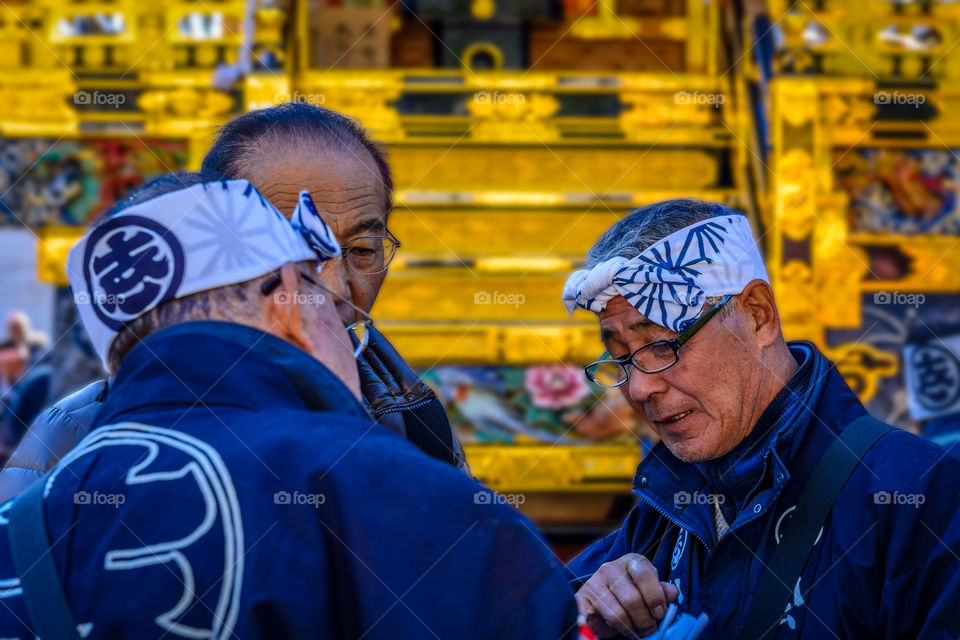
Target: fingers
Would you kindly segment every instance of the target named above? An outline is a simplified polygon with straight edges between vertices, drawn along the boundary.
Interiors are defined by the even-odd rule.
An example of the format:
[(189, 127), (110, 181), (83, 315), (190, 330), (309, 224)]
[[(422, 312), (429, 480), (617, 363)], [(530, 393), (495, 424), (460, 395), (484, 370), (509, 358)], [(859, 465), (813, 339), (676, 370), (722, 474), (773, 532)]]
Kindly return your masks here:
[(677, 586), (671, 583), (667, 582), (661, 582), (660, 584), (664, 592), (664, 595), (668, 603), (678, 602), (677, 601), (679, 597), (679, 590)]
[(596, 620), (594, 616), (588, 617), (588, 625), (593, 618), (598, 630), (602, 630), (602, 626), (596, 623), (602, 622), (608, 627), (620, 635), (631, 637), (637, 635), (634, 631), (633, 623), (629, 614), (610, 591), (606, 591), (593, 601), (593, 606), (601, 620)]
[(617, 633), (631, 637), (646, 634), (656, 629), (656, 621), (664, 616), (669, 597), (675, 590), (666, 591), (659, 580), (656, 568), (645, 558), (638, 554), (628, 554), (618, 559), (604, 564), (597, 571), (583, 586), (579, 592), (577, 601), (581, 614), (585, 615), (592, 630), (600, 636), (600, 618), (604, 624)]
[(645, 558), (638, 556), (639, 559), (631, 558), (627, 564), (628, 572), (636, 588), (642, 596), (642, 601), (646, 606), (651, 617), (645, 615), (644, 619), (653, 622), (653, 618), (660, 619), (665, 615), (667, 602), (659, 578), (657, 569)]
[(601, 614), (594, 608), (593, 604), (582, 589), (575, 594), (575, 598), (578, 608), (578, 624), (586, 624), (594, 634), (599, 638), (603, 638), (617, 635), (618, 631), (605, 622)]
[(610, 588), (613, 595), (619, 603), (629, 619), (634, 635), (644, 635), (656, 629), (656, 623), (650, 609), (641, 592), (629, 577), (625, 575), (625, 579), (613, 583)]

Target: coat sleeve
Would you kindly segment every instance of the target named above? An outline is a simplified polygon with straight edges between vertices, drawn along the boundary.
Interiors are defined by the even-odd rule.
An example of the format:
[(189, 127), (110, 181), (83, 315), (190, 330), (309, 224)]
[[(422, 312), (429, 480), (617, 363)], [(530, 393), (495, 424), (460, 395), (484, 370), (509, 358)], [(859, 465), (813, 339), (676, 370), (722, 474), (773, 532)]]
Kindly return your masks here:
[(65, 397), (38, 415), (0, 473), (0, 504), (16, 496), (52, 467), (87, 434), (106, 393), (107, 383), (103, 379)]

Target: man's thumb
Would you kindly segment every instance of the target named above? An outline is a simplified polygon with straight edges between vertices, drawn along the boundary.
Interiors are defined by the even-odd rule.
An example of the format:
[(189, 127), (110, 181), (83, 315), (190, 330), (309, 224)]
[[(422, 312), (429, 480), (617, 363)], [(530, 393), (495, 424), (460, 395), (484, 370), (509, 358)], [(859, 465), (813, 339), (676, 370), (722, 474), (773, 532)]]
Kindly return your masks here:
[(679, 595), (679, 590), (674, 584), (667, 582), (660, 582), (661, 586), (663, 590), (664, 596), (668, 603), (674, 602), (678, 599)]

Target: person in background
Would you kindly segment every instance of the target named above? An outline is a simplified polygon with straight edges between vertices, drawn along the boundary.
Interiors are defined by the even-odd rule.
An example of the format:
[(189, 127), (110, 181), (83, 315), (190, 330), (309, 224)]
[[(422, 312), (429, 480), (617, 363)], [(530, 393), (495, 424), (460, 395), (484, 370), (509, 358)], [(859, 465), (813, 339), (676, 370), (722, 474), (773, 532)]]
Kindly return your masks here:
[(16, 310), (9, 313), (7, 320), (7, 340), (28, 346), (29, 352), (29, 361), (34, 362), (39, 359), (49, 344), (49, 340), (45, 333), (33, 329), (29, 316), (24, 311)]
[(576, 635), (576, 605), (560, 566), (533, 524), (461, 471), (432, 458), (371, 416), (361, 401), (361, 384), (355, 361), (365, 347), (370, 319), (358, 308), (359, 321), (345, 328), (336, 308), (337, 295), (317, 278), (343, 251), (304, 190), (288, 222), (247, 180), (212, 180), (210, 175), (182, 174), (153, 181), (101, 219), (70, 252), (67, 268), (80, 316), (104, 367), (116, 375), (87, 435), (45, 478), (7, 504), (0, 520), (0, 637), (164, 638), (294, 638), (341, 639), (452, 638), (463, 640), (565, 640)]
[[(340, 296), (336, 309), (345, 326), (357, 320), (357, 308), (368, 314), (374, 304), (399, 243), (387, 227), (392, 205), (393, 183), (385, 155), (356, 122), (332, 110), (301, 103), (285, 103), (279, 106), (244, 114), (223, 126), (202, 164), (203, 169), (232, 179), (247, 178), (283, 215), (290, 216), (297, 205), (300, 190), (309, 191), (321, 217), (333, 231), (344, 252), (322, 272), (323, 283)], [(376, 419), (410, 440), (429, 455), (468, 472), (466, 460), (442, 404), (380, 332), (373, 329), (368, 348), (357, 362), (364, 397)], [(16, 495), (57, 462), (87, 432), (87, 422), (108, 393), (108, 385), (101, 379), (61, 400), (39, 417), (0, 474), (0, 503)]]
[(8, 340), (0, 344), (0, 383), (2, 387), (0, 394), (0, 464), (5, 463), (23, 437), (32, 422), (48, 404), (51, 373), (50, 365), (42, 361), (31, 361), (29, 345), (25, 341)]
[(903, 366), (908, 394), (908, 405), (911, 417), (917, 423), (921, 436), (941, 446), (953, 457), (960, 458), (960, 310), (955, 303), (932, 309), (925, 309), (922, 317), (917, 313), (908, 324), (908, 336), (903, 353)]

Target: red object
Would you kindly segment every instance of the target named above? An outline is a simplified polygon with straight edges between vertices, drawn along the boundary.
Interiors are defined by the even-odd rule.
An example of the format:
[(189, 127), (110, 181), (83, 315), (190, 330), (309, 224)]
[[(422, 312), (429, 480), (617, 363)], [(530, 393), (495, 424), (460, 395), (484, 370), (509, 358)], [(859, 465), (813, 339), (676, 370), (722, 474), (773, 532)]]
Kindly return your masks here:
[(564, 12), (564, 17), (570, 19), (574, 19), (589, 15), (596, 15), (598, 2), (591, 0), (563, 0)]
[(582, 625), (579, 629), (579, 635), (582, 640), (597, 640), (597, 637), (593, 633), (586, 625)]

